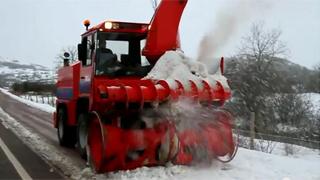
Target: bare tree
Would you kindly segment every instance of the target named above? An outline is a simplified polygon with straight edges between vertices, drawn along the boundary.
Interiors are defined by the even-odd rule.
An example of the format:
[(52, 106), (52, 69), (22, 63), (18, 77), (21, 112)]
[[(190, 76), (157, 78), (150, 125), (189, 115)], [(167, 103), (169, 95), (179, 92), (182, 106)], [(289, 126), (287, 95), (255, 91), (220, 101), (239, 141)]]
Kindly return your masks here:
[(71, 63), (76, 61), (78, 57), (78, 52), (76, 47), (74, 46), (68, 46), (63, 48), (62, 48), (59, 54), (57, 54), (56, 59), (56, 63), (55, 61), (56, 66), (55, 68), (56, 70), (60, 68), (63, 64), (63, 60), (65, 59), (64, 54), (65, 52), (69, 53), (70, 57), (69, 58)]
[[(266, 125), (263, 121), (259, 120), (261, 117), (265, 117), (265, 112), (263, 111), (266, 107), (266, 99), (271, 94), (277, 92), (277, 85), (278, 75), (273, 66), (274, 57), (284, 55), (286, 51), (286, 46), (280, 41), (281, 31), (277, 29), (266, 31), (263, 23), (256, 23), (252, 25), (250, 33), (244, 37), (242, 41), (239, 55), (233, 60), (237, 62), (231, 67), (229, 76), (232, 76), (233, 81), (231, 85), (235, 91), (235, 95), (238, 99), (237, 100), (241, 108), (246, 108), (248, 112), (247, 117), (252, 117), (250, 123), (252, 138), (251, 148), (254, 148), (253, 144), (254, 132), (257, 131), (263, 130)], [(232, 74), (234, 73), (231, 71), (238, 72), (237, 74)]]
[(280, 42), (280, 37), (282, 33), (279, 29), (273, 29), (270, 31), (264, 31), (265, 27), (263, 22), (258, 22), (260, 23), (256, 23), (252, 24), (251, 30), (249, 34), (247, 36), (243, 37), (243, 40), (240, 49), (240, 55), (245, 55), (255, 59), (258, 63), (257, 65), (263, 61), (271, 61), (270, 57), (274, 57), (278, 56), (283, 55), (287, 52), (287, 49), (285, 45), (281, 40)]
[(308, 90), (313, 92), (320, 93), (320, 84), (319, 86), (320, 82), (320, 63), (316, 65), (315, 66), (313, 69), (313, 73), (307, 80), (307, 88)]
[(271, 154), (275, 148), (277, 144), (277, 142), (269, 140), (265, 140), (261, 137), (259, 138), (255, 144), (255, 149), (259, 150), (259, 151)]
[(277, 113), (279, 123), (285, 125), (302, 129), (303, 124), (302, 123), (308, 122), (310, 118), (312, 115), (312, 104), (309, 99), (309, 97), (293, 93), (289, 93), (291, 94), (280, 94), (273, 98), (273, 104), (276, 115)]

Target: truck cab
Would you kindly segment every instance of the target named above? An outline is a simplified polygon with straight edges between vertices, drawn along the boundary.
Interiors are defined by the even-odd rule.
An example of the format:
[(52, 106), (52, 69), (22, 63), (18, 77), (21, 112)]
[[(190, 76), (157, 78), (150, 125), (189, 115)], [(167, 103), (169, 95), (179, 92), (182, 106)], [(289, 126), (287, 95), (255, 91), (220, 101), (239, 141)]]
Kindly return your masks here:
[[(142, 48), (145, 44), (148, 28), (148, 24), (104, 21), (105, 22), (93, 27), (86, 32), (82, 36), (81, 44), (78, 45), (78, 56), (84, 71), (89, 68), (88, 73), (93, 72), (92, 76), (98, 76), (111, 79), (116, 78), (128, 77), (128, 76), (140, 78), (145, 76), (153, 66), (148, 61), (146, 57), (141, 54)], [(85, 73), (81, 77), (87, 80), (90, 75)]]

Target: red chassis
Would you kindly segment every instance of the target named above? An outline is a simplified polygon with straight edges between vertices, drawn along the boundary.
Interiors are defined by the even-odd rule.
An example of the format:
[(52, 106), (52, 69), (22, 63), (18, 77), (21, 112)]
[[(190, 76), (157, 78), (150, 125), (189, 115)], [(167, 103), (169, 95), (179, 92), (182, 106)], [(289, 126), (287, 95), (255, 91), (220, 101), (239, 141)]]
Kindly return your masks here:
[[(179, 101), (179, 97), (189, 97), (196, 103), (210, 104), (217, 101), (220, 106), (231, 96), (230, 89), (217, 82), (213, 85), (203, 80), (201, 89), (193, 81), (189, 81), (190, 88), (186, 88), (181, 82), (176, 81), (176, 88), (172, 90), (166, 81), (141, 80), (150, 70), (159, 58), (168, 50), (176, 50), (180, 48), (178, 29), (181, 16), (187, 0), (162, 0), (157, 9), (153, 18), (149, 24), (106, 21), (87, 30), (82, 36), (82, 42), (78, 46), (79, 60), (73, 64), (64, 66), (58, 71), (56, 111), (54, 115), (54, 127), (58, 129), (58, 136), (60, 144), (64, 146), (75, 146), (79, 149), (81, 156), (89, 159), (93, 168), (98, 172), (105, 172), (126, 169), (132, 169), (142, 166), (162, 165), (170, 161), (177, 164), (190, 164), (196, 159), (194, 151), (198, 147), (205, 148), (208, 156), (214, 157), (234, 154), (235, 148), (232, 135), (231, 117), (226, 113), (222, 111), (218, 122), (211, 121), (199, 123), (200, 130), (189, 129), (179, 132), (176, 128), (174, 123), (169, 119), (165, 119), (155, 122), (152, 126), (148, 126), (141, 118), (141, 114), (149, 109), (154, 109), (164, 103)], [(120, 42), (125, 42), (128, 50), (120, 53), (104, 50), (101, 43), (106, 41), (108, 45), (114, 43), (118, 46)], [(142, 66), (143, 57), (149, 61), (149, 66)], [(146, 41), (142, 50), (142, 41)]]

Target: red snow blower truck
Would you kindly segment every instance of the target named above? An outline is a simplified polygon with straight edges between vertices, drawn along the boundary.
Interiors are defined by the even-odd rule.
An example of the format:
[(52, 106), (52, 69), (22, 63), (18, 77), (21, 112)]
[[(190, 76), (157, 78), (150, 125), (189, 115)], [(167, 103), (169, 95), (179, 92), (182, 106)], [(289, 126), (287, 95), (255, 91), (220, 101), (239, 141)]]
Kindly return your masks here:
[[(200, 148), (203, 155), (208, 159), (226, 157), (228, 161), (233, 158), (237, 147), (234, 142), (232, 130), (232, 116), (226, 111), (221, 108), (226, 100), (230, 98), (231, 94), (229, 87), (217, 80), (212, 84), (203, 79), (200, 86), (191, 80), (186, 84), (175, 79), (175, 87), (170, 86), (168, 82), (162, 79), (156, 80), (142, 78), (148, 74), (162, 55), (166, 52), (180, 49), (180, 43), (178, 29), (181, 16), (188, 0), (162, 0), (149, 24), (113, 21), (106, 21), (90, 28), (90, 21), (85, 20), (86, 32), (81, 37), (81, 42), (78, 46), (78, 60), (70, 65), (66, 59), (63, 67), (58, 70), (56, 110), (54, 114), (54, 127), (56, 128), (60, 145), (68, 147), (76, 147), (82, 157), (88, 159), (93, 169), (98, 173), (120, 170), (126, 170), (144, 166), (150, 166), (163, 165), (168, 162), (187, 165), (197, 161)], [(157, 112), (157, 109), (167, 104), (176, 102), (183, 98), (190, 98), (192, 103), (198, 104), (209, 109), (216, 109), (213, 116), (208, 116), (208, 120), (197, 123), (200, 128), (192, 128), (178, 129), (175, 122), (165, 116), (161, 121), (157, 116), (151, 125), (144, 120), (143, 114), (150, 111)], [(223, 71), (223, 61), (220, 61), (220, 70)]]

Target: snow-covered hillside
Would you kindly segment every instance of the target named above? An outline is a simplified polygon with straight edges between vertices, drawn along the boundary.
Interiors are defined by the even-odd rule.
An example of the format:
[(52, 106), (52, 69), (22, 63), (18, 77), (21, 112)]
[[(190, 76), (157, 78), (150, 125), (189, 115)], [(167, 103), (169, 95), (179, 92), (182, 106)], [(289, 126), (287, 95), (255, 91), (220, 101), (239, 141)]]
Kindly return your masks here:
[(33, 82), (52, 82), (54, 78), (54, 71), (49, 69), (49, 68), (39, 65), (35, 64), (26, 64), (17, 60), (11, 60), (4, 58), (0, 57), (0, 85), (5, 86), (10, 86), (12, 83), (17, 82), (22, 82), (26, 81)]

